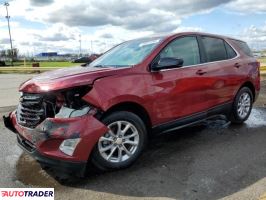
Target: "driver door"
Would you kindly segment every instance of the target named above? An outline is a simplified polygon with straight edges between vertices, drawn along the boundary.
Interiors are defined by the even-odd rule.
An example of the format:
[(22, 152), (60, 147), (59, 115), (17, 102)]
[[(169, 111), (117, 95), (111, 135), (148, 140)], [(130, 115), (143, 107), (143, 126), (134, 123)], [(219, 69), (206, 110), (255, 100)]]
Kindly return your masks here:
[(163, 69), (159, 71), (155, 71), (151, 72), (151, 78), (155, 93), (156, 99), (153, 103), (153, 108), (158, 124), (185, 117), (204, 111), (208, 108), (205, 92), (208, 85), (206, 84), (204, 71), (205, 69), (204, 65), (199, 65), (201, 62), (200, 55), (200, 51), (197, 38), (196, 36), (187, 36), (178, 38), (169, 43), (160, 53), (156, 58), (155, 64), (162, 58), (170, 58), (168, 57), (183, 59), (183, 66), (170, 69)]

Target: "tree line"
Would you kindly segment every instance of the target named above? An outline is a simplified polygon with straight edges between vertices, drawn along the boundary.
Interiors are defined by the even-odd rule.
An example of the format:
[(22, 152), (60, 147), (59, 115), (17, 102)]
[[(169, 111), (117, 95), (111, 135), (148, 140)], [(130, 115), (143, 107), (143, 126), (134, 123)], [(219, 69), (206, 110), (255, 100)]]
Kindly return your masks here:
[(3, 60), (10, 59), (14, 61), (18, 59), (18, 55), (19, 51), (17, 48), (13, 48), (11, 51), (11, 49), (5, 50), (0, 50), (0, 60), (3, 59)]

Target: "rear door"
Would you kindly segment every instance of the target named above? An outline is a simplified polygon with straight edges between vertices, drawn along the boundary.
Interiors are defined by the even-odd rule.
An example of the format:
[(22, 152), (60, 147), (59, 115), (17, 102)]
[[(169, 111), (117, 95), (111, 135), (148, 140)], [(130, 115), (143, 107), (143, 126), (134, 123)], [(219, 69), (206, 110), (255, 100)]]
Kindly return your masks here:
[(237, 75), (237, 69), (241, 63), (239, 61), (237, 54), (233, 48), (224, 40), (220, 38), (213, 37), (207, 36), (202, 36), (201, 41), (203, 49), (205, 56), (205, 80), (208, 85), (206, 92), (206, 99), (209, 108), (224, 104), (231, 101), (235, 91), (239, 84), (239, 78)]

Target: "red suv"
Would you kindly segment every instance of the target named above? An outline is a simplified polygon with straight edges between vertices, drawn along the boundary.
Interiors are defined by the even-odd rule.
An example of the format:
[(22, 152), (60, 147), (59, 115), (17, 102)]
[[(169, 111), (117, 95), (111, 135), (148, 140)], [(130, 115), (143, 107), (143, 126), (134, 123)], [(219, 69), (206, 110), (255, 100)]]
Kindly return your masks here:
[(47, 72), (27, 81), (20, 86), (21, 97), (18, 108), (5, 118), (5, 123), (7, 127), (17, 134), (18, 143), (21, 147), (43, 165), (82, 176), (89, 161), (102, 170), (125, 168), (132, 164), (140, 155), (147, 141), (148, 134), (161, 133), (174, 130), (200, 122), (217, 116), (224, 115), (234, 123), (242, 123), (249, 117), (253, 104), (257, 97), (260, 89), (260, 78), (259, 65), (245, 42), (236, 39), (203, 33), (186, 32), (165, 36), (148, 37), (125, 42), (116, 46), (88, 65)]

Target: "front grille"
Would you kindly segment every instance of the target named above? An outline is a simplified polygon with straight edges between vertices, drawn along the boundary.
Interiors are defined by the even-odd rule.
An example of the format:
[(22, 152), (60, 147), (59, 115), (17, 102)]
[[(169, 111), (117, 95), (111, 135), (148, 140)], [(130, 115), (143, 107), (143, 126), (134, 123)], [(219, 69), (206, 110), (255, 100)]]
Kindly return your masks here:
[(26, 127), (30, 128), (34, 128), (40, 123), (44, 120), (45, 116), (44, 108), (43, 103), (43, 98), (41, 95), (37, 94), (23, 94), (20, 99), (20, 103), (19, 103), (17, 111), (17, 115), (18, 123), (23, 126)]

